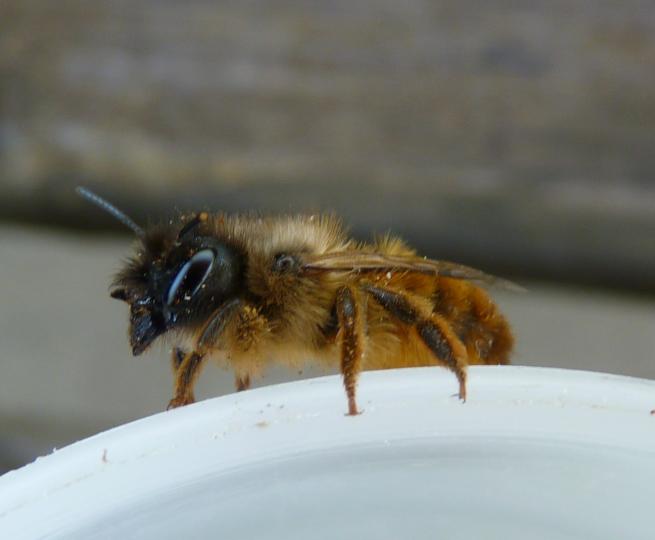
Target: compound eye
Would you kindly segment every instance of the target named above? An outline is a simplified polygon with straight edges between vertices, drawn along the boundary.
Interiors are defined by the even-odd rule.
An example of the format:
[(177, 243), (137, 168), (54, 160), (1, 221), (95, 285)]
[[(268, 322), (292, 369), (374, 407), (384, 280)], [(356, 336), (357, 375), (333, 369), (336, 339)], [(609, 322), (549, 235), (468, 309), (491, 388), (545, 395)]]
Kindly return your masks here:
[(215, 258), (213, 250), (209, 249), (205, 249), (198, 252), (185, 263), (175, 277), (169, 289), (167, 296), (167, 305), (171, 306), (183, 300), (190, 300), (193, 295), (198, 291), (209, 275), (213, 266)]

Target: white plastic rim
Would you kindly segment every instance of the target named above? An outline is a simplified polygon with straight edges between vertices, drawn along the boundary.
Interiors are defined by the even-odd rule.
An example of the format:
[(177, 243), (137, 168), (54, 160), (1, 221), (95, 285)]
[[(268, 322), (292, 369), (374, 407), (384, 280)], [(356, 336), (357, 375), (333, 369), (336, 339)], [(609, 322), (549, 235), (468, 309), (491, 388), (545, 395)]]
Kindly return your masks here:
[(273, 386), (213, 399), (139, 420), (76, 443), (0, 478), (0, 539), (202, 539), (206, 538), (329, 539), (549, 539), (655, 539), (655, 415), (655, 381), (576, 371), (515, 367), (475, 367), (469, 370), (469, 401), (463, 405), (453, 394), (457, 386), (451, 374), (442, 369), (425, 368), (363, 373), (359, 385), (359, 402), (365, 413), (355, 417), (345, 417), (346, 402), (339, 377), (328, 377)]

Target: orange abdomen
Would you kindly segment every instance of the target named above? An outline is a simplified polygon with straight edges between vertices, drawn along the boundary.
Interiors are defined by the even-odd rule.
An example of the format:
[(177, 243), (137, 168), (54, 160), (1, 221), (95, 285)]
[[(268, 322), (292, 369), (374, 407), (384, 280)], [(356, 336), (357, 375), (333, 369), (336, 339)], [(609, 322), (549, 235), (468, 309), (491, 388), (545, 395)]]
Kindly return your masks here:
[[(484, 289), (464, 280), (433, 276), (417, 273), (368, 275), (365, 280), (407, 299), (414, 311), (414, 318), (426, 320), (435, 317), (445, 324), (440, 330), (453, 351), (458, 348), (458, 341), (465, 348), (466, 364), (507, 364), (513, 347), (513, 337), (508, 323)], [(409, 317), (399, 317), (383, 307), (374, 297), (367, 295), (367, 352), (364, 362), (364, 369), (382, 369), (424, 366), (449, 363), (428, 348), (417, 331), (416, 325), (408, 321)]]
[(435, 280), (432, 298), (435, 313), (440, 315), (448, 321), (455, 333), (466, 347), (468, 354), (468, 364), (508, 364), (514, 341), (508, 322), (498, 309), (485, 290), (466, 281), (440, 277)]

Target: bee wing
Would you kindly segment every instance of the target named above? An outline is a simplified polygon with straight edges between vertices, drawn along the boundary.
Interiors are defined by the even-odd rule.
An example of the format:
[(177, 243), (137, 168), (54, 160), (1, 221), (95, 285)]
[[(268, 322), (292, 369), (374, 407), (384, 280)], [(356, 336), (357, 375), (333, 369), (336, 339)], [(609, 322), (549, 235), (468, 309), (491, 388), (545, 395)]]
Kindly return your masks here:
[(524, 291), (524, 288), (510, 281), (487, 274), (474, 268), (452, 262), (435, 260), (414, 256), (398, 256), (373, 253), (351, 252), (340, 252), (306, 257), (302, 267), (309, 271), (334, 271), (373, 272), (400, 271), (415, 272), (478, 282), (482, 284), (517, 291)]

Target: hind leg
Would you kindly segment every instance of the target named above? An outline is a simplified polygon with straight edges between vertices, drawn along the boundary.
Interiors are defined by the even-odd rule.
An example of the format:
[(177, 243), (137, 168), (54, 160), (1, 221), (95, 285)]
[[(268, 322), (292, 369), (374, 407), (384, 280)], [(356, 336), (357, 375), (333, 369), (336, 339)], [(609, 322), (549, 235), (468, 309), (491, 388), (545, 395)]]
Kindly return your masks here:
[(380, 305), (400, 322), (414, 327), (420, 339), (434, 355), (435, 361), (448, 367), (457, 377), (459, 384), (459, 397), (465, 402), (467, 393), (466, 384), (468, 360), (468, 356), (465, 346), (457, 336), (448, 322), (440, 315), (433, 313), (424, 313), (407, 295), (388, 289), (366, 284), (361, 288), (372, 296)]

